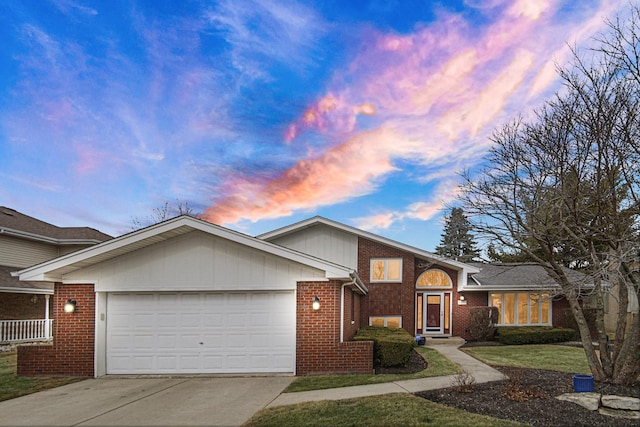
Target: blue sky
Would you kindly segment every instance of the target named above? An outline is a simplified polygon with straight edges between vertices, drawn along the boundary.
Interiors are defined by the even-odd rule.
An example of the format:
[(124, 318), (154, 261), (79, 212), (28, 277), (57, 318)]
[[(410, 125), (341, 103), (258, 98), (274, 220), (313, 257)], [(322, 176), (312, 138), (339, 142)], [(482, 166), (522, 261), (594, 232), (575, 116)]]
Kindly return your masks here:
[(490, 144), (491, 131), (519, 115), (526, 117), (559, 87), (555, 67), (571, 60), (567, 44), (583, 46), (605, 29), (604, 20), (624, 11), (628, 1), (556, 1), (552, 0), (384, 1), (120, 1), (26, 0), (0, 3), (0, 156), (0, 203), (59, 226), (90, 226), (115, 236), (132, 230), (132, 218), (142, 218), (164, 203), (186, 202), (213, 222), (253, 236), (317, 214), (432, 251), (440, 240), (444, 207), (455, 201), (459, 171), (479, 165)]

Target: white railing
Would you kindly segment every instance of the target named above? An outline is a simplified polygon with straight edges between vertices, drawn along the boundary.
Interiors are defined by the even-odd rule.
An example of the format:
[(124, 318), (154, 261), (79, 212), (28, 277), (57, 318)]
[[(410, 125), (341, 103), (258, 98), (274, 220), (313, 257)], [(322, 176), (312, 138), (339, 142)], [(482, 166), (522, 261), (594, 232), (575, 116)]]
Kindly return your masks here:
[(52, 327), (53, 319), (37, 319), (33, 320), (0, 320), (0, 343), (7, 343), (28, 342), (48, 340), (52, 339), (53, 328)]

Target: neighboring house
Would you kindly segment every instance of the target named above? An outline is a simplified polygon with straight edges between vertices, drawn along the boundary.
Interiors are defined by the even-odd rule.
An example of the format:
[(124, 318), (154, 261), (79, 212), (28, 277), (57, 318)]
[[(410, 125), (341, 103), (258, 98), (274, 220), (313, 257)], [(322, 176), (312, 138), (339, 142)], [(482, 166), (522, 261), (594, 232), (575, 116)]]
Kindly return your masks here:
[[(300, 375), (333, 372), (372, 372), (373, 343), (350, 341), (359, 327), (367, 325), (401, 327), (412, 334), (468, 337), (470, 308), (498, 302), (505, 308), (511, 303), (508, 294), (499, 294), (499, 283), (490, 281), (483, 267), (448, 260), (431, 253), (318, 216), (256, 237), (253, 237), (184, 215), (18, 272), (21, 281), (55, 283), (53, 312), (56, 316), (54, 345), (19, 348), (18, 372), (25, 375), (61, 375), (243, 373), (281, 372)], [(527, 324), (550, 324), (548, 313), (555, 313), (556, 301), (540, 301), (537, 313), (527, 317)], [(526, 283), (510, 290), (523, 292), (536, 291), (535, 283)], [(74, 303), (75, 312), (63, 312), (64, 303)], [(535, 299), (528, 293), (528, 304)]]
[(17, 277), (13, 277), (10, 273), (104, 241), (112, 237), (87, 227), (58, 227), (23, 214), (7, 207), (0, 206), (0, 343), (9, 343), (51, 339), (51, 306), (50, 297), (54, 292), (53, 284), (45, 282), (19, 281)]

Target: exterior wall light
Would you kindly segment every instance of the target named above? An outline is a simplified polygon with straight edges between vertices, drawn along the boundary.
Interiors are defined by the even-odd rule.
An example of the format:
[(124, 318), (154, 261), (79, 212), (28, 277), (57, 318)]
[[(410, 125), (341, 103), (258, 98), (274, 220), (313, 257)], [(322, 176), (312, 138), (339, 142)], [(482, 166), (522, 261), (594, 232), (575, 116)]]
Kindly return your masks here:
[(320, 301), (318, 297), (319, 296), (315, 296), (315, 297), (312, 304), (312, 309), (315, 310), (319, 310), (320, 306)]
[(68, 299), (68, 300), (64, 305), (64, 312), (67, 313), (74, 313), (76, 309), (77, 302), (74, 300)]
[(464, 295), (460, 294), (459, 299), (460, 301), (464, 301), (465, 299)]

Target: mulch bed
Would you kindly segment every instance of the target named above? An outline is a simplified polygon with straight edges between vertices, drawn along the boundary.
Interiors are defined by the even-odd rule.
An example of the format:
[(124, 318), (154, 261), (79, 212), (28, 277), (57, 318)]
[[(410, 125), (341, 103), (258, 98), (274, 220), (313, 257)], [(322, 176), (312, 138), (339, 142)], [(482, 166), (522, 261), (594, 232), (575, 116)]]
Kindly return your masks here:
[[(487, 415), (497, 418), (508, 419), (536, 426), (599, 426), (606, 427), (629, 426), (638, 427), (638, 420), (612, 418), (584, 408), (576, 404), (557, 400), (555, 396), (565, 393), (573, 392), (573, 374), (545, 370), (496, 367), (509, 377), (510, 381), (500, 381), (474, 385), (470, 393), (462, 393), (450, 388), (417, 393), (417, 395), (429, 400), (475, 413)], [(595, 383), (595, 392), (640, 398), (640, 384), (629, 386)]]

